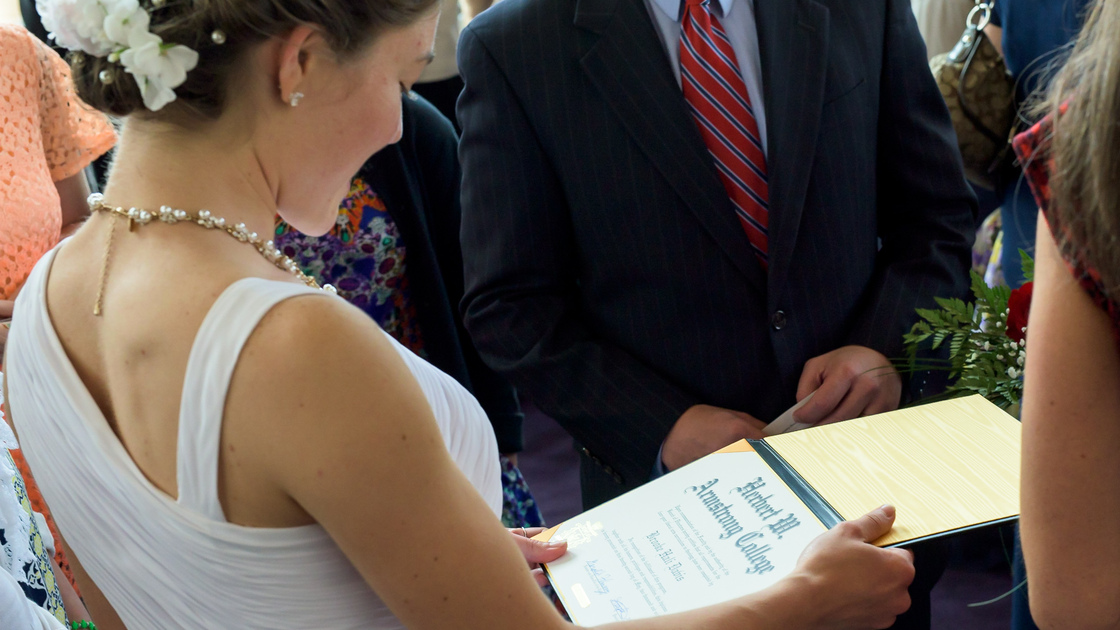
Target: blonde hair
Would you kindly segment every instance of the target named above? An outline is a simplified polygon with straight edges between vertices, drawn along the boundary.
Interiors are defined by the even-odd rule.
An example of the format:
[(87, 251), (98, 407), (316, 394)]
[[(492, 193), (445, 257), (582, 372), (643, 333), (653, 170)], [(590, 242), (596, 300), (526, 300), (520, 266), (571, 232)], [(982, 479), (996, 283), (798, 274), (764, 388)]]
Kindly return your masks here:
[(1104, 291), (1112, 299), (1120, 298), (1120, 0), (1098, 0), (1091, 9), (1067, 63), (1055, 78), (1040, 108), (1054, 117), (1052, 137), (1048, 139), (1052, 166), (1050, 210), (1057, 241), (1062, 250), (1100, 273)]

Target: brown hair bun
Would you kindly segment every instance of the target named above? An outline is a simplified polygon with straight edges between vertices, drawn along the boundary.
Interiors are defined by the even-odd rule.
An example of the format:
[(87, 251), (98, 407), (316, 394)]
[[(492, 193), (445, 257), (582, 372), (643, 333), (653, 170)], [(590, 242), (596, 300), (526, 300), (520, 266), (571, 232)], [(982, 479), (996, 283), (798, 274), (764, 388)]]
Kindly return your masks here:
[(70, 52), (74, 81), (81, 98), (92, 106), (106, 113), (118, 116), (136, 114), (154, 118), (177, 120), (210, 120), (218, 117), (224, 109), (231, 76), (246, 50), (271, 37), (283, 34), (300, 25), (315, 25), (335, 52), (344, 58), (360, 50), (385, 31), (410, 25), (433, 9), (438, 0), (162, 0), (157, 6), (150, 0), (141, 0), (141, 6), (150, 14), (150, 30), (168, 44), (183, 44), (200, 54), (197, 66), (188, 72), (186, 81), (175, 89), (176, 100), (157, 113), (146, 109), (135, 79), (117, 62), (80, 51)]

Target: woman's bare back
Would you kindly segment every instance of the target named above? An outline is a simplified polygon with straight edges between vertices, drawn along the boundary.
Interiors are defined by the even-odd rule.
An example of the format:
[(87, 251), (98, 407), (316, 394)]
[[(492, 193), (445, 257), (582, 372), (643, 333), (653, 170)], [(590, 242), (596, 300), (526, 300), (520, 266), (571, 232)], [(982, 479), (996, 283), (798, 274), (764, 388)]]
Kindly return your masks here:
[[(149, 224), (130, 233), (124, 220), (102, 215), (96, 216), (60, 249), (50, 271), (47, 294), (51, 321), (73, 366), (132, 459), (152, 484), (172, 498), (177, 498), (176, 453), (179, 412), (188, 360), (197, 330), (221, 292), (239, 278), (254, 275), (284, 281), (293, 279), (259, 257), (255, 251), (223, 234), (184, 224)], [(220, 495), (230, 522), (267, 528), (308, 524), (313, 520), (251, 464), (262, 455), (254, 451), (263, 442), (254, 430), (253, 418), (231, 414), (223, 424), (220, 481)], [(256, 373), (253, 359), (258, 344), (267, 344), (269, 320), (261, 323), (266, 335), (253, 335), (235, 375), (229, 404), (252, 409), (252, 400), (241, 402), (237, 384), (243, 367), (247, 378)], [(93, 315), (107, 248), (109, 252), (100, 316)], [(280, 305), (266, 320), (283, 316), (285, 305)], [(109, 228), (115, 229), (111, 246), (106, 247)]]

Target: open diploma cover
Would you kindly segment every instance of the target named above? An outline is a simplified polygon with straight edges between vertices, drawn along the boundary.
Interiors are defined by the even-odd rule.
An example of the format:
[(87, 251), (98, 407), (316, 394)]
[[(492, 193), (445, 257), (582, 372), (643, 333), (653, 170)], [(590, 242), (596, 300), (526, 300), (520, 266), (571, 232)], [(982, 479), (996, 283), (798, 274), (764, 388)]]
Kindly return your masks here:
[(899, 546), (967, 529), (1015, 520), (1019, 512), (1020, 423), (981, 396), (971, 396), (751, 441), (740, 441), (542, 533), (538, 538), (568, 541), (570, 552), (544, 569), (575, 624), (587, 626), (672, 613), (721, 602), (768, 587), (792, 571), (804, 547), (825, 530), (889, 502), (898, 509), (893, 530), (873, 544), (883, 547)]

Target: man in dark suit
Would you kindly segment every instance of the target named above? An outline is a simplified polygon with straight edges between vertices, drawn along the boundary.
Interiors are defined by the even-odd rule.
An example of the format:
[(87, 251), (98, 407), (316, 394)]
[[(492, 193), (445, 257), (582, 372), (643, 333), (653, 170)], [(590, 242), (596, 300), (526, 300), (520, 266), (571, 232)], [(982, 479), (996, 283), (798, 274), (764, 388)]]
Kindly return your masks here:
[(815, 390), (815, 396), (798, 414), (801, 422), (838, 421), (898, 406), (902, 382), (886, 358), (898, 356), (916, 307), (931, 306), (934, 296), (965, 295), (976, 206), (963, 174), (946, 108), (927, 68), (925, 50), (907, 0), (505, 0), (472, 22), (460, 39), (459, 66), (466, 85), (460, 102), (466, 325), (483, 357), (568, 430), (580, 445), (584, 503), (588, 508), (643, 483), (659, 470), (679, 467), (741, 437), (758, 437), (761, 426)]

